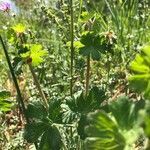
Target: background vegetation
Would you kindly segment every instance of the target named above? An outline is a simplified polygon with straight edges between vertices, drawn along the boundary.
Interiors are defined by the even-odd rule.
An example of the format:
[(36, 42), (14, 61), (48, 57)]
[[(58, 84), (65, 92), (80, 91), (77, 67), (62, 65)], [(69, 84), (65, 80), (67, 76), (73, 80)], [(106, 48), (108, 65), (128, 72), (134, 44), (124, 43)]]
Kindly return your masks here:
[(150, 2), (146, 0), (53, 0), (49, 1), (45, 0), (13, 0), (10, 2), (0, 1), (0, 6), (7, 5), (6, 9), (0, 8), (0, 68), (1, 72), (0, 83), (0, 146), (2, 150), (103, 150), (150, 150), (150, 45), (149, 41), (150, 35)]

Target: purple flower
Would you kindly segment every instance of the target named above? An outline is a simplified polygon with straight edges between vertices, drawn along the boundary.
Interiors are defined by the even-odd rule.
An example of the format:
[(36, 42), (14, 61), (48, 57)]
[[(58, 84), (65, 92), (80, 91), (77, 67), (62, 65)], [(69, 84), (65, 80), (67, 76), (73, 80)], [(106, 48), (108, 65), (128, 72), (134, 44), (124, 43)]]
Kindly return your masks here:
[(0, 5), (0, 10), (4, 12), (9, 12), (10, 11), (10, 7), (11, 7), (10, 3), (6, 2), (2, 2)]

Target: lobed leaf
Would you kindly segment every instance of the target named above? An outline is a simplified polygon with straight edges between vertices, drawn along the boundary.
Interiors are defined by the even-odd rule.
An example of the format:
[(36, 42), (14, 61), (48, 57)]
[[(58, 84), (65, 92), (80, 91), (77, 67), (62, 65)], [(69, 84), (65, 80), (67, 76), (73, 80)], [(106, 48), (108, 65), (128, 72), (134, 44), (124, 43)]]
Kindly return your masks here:
[(22, 24), (20, 23), (16, 25), (11, 28), (17, 33), (24, 33), (26, 29), (26, 27)]
[(89, 124), (86, 128), (86, 130), (85, 130), (88, 135), (87, 140), (86, 138), (85, 146), (87, 150), (109, 150), (123, 150), (125, 146), (125, 140), (123, 136), (119, 131), (119, 130), (118, 126), (114, 123), (114, 121), (110, 119), (106, 113), (102, 112), (94, 112), (96, 113), (92, 113), (88, 116), (89, 118)]
[(112, 102), (109, 107), (110, 107), (110, 112), (111, 110), (112, 114), (115, 118), (119, 126), (122, 130), (129, 130), (133, 128), (137, 123), (138, 111), (140, 110), (135, 108), (138, 108), (135, 106), (139, 104), (137, 103), (135, 103), (127, 97), (123, 96), (124, 97), (119, 97), (116, 101)]
[(29, 104), (28, 105), (26, 110), (26, 114), (29, 118), (33, 119), (37, 119), (41, 120), (47, 117), (47, 115), (48, 115), (46, 110), (44, 106), (39, 102), (33, 102)]
[(130, 65), (130, 68), (132, 72), (133, 70), (133, 75), (128, 78), (131, 86), (136, 90), (143, 93), (145, 97), (145, 98), (150, 99), (150, 93), (149, 95), (150, 91), (150, 46), (145, 46), (142, 50), (140, 54), (137, 54), (136, 58), (134, 59)]
[(59, 131), (55, 126), (50, 128), (42, 135), (42, 136), (39, 147), (39, 150), (60, 150), (62, 146), (61, 136)]
[(31, 58), (32, 60), (32, 64), (33, 66), (37, 66), (44, 61), (43, 57), (44, 57), (49, 53), (45, 50), (43, 50), (41, 45), (39, 44), (29, 44), (31, 45), (26, 45), (29, 49), (29, 51), (25, 53), (20, 54), (22, 58)]
[(100, 52), (101, 48), (100, 38), (97, 34), (96, 36), (93, 32), (85, 32), (82, 36), (80, 42), (85, 46), (83, 46), (79, 48), (80, 51), (78, 52), (84, 56), (88, 56), (91, 55), (92, 59), (95, 60), (99, 60), (100, 58), (100, 54), (101, 56)]
[(46, 128), (47, 130), (47, 126), (42, 122), (37, 122), (35, 123), (29, 123), (25, 125), (24, 138), (28, 141), (26, 142), (32, 143), (37, 142), (39, 137), (42, 135), (45, 130)]

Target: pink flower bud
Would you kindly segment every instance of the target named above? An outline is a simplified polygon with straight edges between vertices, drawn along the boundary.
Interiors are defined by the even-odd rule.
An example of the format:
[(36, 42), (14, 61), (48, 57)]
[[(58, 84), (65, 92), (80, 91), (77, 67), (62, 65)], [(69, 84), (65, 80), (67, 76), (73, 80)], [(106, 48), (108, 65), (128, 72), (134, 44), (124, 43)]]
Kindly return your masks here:
[(11, 7), (10, 3), (6, 2), (2, 2), (1, 4), (0, 2), (0, 10), (4, 12), (9, 12), (10, 11), (10, 7)]

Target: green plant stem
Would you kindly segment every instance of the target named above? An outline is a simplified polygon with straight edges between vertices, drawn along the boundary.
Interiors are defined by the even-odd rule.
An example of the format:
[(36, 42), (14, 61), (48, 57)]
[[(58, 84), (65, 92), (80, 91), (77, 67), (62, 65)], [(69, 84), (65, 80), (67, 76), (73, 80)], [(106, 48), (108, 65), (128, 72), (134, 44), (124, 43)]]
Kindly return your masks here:
[(16, 89), (18, 98), (17, 99), (19, 107), (20, 105), (22, 106), (18, 108), (22, 109), (20, 110), (23, 114), (24, 115), (27, 122), (28, 124), (29, 120), (28, 117), (26, 115), (26, 110), (25, 106), (21, 93), (17, 80), (17, 78), (16, 77), (12, 66), (11, 63), (7, 50), (2, 38), (0, 34), (0, 40), (4, 51), (5, 55), (9, 68), (9, 69), (11, 73), (14, 84)]
[(73, 9), (73, 0), (70, 0), (70, 11), (71, 21), (70, 30), (71, 44), (71, 65), (70, 74), (71, 78), (70, 83), (70, 94), (72, 98), (73, 92), (73, 67), (74, 53), (74, 20), (73, 16), (74, 18)]
[(29, 68), (33, 77), (34, 81), (34, 82), (36, 86), (43, 101), (45, 105), (47, 111), (48, 111), (48, 107), (49, 108), (47, 100), (44, 93), (41, 88), (40, 84), (35, 73), (31, 64), (29, 64)]
[(109, 88), (109, 84), (110, 72), (110, 67), (109, 54), (107, 52), (106, 56), (107, 54), (107, 77), (106, 90), (107, 91), (108, 86)]
[(86, 79), (85, 90), (86, 90), (85, 93), (86, 97), (87, 96), (89, 92), (89, 87), (90, 73), (90, 56), (91, 55), (87, 56), (87, 62), (86, 75)]
[(83, 0), (80, 0), (80, 4), (79, 11), (78, 21), (79, 21), (82, 11)]
[[(43, 101), (46, 109), (48, 113), (48, 107), (49, 109), (48, 104), (48, 103), (44, 93), (41, 88), (40, 84), (34, 70), (31, 64), (29, 62), (28, 66), (29, 64), (29, 68), (34, 80), (34, 82), (36, 86)], [(20, 36), (21, 44), (24, 44), (23, 36)]]

